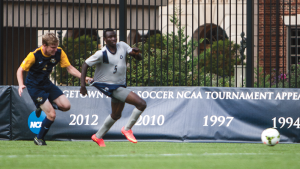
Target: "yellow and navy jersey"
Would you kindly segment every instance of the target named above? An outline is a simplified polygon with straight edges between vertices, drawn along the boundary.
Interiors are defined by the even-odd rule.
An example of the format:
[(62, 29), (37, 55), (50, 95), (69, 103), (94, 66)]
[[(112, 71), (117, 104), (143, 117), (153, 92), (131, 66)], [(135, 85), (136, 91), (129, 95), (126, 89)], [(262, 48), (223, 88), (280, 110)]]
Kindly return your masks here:
[(21, 66), (25, 71), (28, 71), (28, 75), (25, 84), (40, 85), (50, 81), (48, 77), (52, 71), (53, 67), (60, 63), (60, 64), (62, 68), (67, 67), (71, 65), (69, 61), (65, 52), (59, 47), (58, 48), (55, 54), (56, 55), (48, 56), (43, 53), (42, 46), (29, 53), (22, 63)]

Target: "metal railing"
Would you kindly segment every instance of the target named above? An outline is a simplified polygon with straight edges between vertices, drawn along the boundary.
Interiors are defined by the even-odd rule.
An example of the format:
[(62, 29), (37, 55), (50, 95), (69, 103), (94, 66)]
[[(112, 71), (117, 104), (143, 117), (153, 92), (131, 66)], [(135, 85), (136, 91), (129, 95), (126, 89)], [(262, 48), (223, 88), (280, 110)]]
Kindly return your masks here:
[[(2, 33), (0, 37), (1, 41), (0, 66), (0, 85), (17, 85), (16, 72), (22, 61), (30, 51), (41, 45), (41, 36), (48, 31), (55, 32), (61, 40), (60, 45), (67, 54), (72, 65), (80, 70), (82, 62), (93, 53), (105, 45), (102, 34), (104, 29), (110, 27), (116, 30), (120, 40), (125, 41), (131, 46), (136, 46), (140, 48), (144, 59), (138, 62), (128, 56), (127, 82), (128, 86), (206, 86), (229, 87), (298, 87), (300, 83), (298, 61), (300, 37), (298, 27), (298, 1), (287, 1), (279, 0), (273, 1), (229, 0), (103, 0), (3, 0), (0, 4), (1, 12), (0, 29)], [(53, 72), (50, 78), (58, 85), (79, 85), (79, 79), (73, 78), (63, 69), (58, 66)], [(90, 69), (88, 73), (92, 77), (94, 69)]]

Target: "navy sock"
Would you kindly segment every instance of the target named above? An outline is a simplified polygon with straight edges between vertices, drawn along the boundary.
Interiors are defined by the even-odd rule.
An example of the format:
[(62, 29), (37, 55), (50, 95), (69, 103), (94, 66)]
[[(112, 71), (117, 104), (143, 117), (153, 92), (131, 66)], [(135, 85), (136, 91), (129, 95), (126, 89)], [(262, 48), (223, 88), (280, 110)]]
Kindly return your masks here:
[(37, 136), (38, 139), (44, 139), (44, 137), (47, 133), (48, 132), (51, 125), (52, 125), (53, 121), (51, 121), (45, 117), (45, 118), (42, 122), (41, 128), (39, 134)]

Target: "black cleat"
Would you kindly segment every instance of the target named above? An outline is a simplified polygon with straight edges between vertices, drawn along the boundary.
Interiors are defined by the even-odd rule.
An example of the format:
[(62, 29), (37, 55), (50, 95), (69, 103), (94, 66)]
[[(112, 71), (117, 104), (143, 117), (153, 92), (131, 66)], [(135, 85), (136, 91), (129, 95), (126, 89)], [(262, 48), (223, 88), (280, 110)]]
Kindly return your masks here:
[(37, 145), (42, 146), (46, 146), (47, 145), (45, 141), (42, 139), (38, 139), (36, 136), (34, 139), (34, 143)]
[(52, 104), (53, 108), (57, 110), (61, 110), (57, 105), (57, 104), (53, 102)]
[(40, 107), (35, 110), (36, 116), (37, 117), (39, 118), (41, 114), (42, 110)]
[(59, 109), (56, 103), (53, 102), (52, 105), (54, 109), (59, 110)]

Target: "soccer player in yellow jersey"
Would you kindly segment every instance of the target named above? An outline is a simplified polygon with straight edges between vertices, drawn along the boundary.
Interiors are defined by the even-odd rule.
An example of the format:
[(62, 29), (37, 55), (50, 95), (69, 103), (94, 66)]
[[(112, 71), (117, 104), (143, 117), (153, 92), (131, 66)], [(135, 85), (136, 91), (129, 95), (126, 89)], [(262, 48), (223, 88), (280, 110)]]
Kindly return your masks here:
[[(56, 116), (55, 107), (63, 111), (68, 111), (71, 105), (69, 101), (59, 88), (50, 81), (49, 76), (52, 71), (53, 66), (54, 68), (59, 62), (62, 68), (66, 68), (69, 73), (74, 76), (80, 78), (81, 74), (78, 70), (71, 65), (68, 59), (66, 54), (58, 45), (59, 41), (54, 33), (48, 33), (42, 37), (42, 46), (33, 51), (29, 53), (20, 66), (17, 71), (17, 78), (19, 86), (18, 92), (19, 92), (20, 97), (22, 93), (24, 88), (27, 87), (28, 92), (37, 107), (36, 114), (39, 117), (42, 109), (46, 114), (46, 116), (42, 123), (40, 131), (38, 135), (34, 139), (34, 143), (37, 145), (46, 145), (44, 138), (50, 127), (54, 121)], [(23, 71), (29, 71), (27, 76), (24, 85), (23, 78)], [(86, 77), (86, 81), (92, 80), (92, 78)]]

